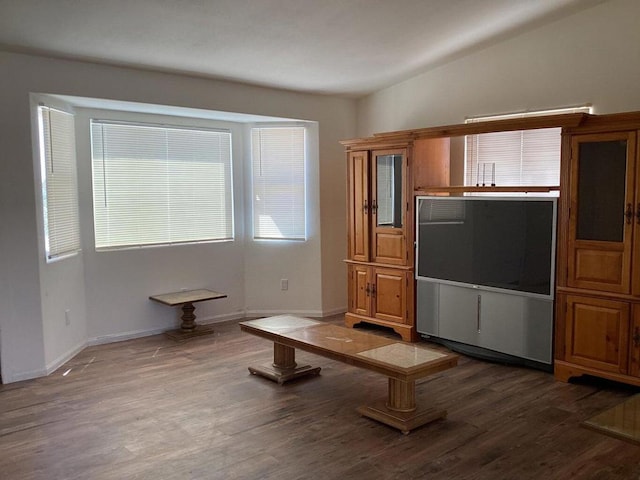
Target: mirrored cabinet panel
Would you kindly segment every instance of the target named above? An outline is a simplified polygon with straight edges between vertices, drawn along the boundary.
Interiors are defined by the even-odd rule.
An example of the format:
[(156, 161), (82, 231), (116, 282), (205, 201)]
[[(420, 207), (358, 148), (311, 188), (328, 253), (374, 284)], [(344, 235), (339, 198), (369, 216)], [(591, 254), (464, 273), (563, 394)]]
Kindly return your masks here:
[(406, 215), (409, 201), (406, 186), (407, 169), (406, 165), (407, 153), (406, 149), (372, 151), (372, 161), (371, 184), (372, 202), (371, 209), (372, 213), (371, 260), (377, 263), (400, 265), (408, 265), (406, 229), (407, 221)]
[(394, 154), (376, 156), (376, 182), (377, 202), (374, 207), (378, 226), (385, 226), (401, 228), (403, 223), (402, 208), (403, 199), (402, 184), (402, 163), (403, 159), (402, 155)]

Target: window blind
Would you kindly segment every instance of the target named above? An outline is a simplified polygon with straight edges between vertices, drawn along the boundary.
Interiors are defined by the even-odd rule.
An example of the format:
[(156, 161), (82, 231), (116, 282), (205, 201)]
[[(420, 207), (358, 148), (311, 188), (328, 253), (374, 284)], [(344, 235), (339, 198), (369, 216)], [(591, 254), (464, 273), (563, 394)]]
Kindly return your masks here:
[(377, 156), (376, 161), (376, 190), (377, 212), (377, 225), (395, 226), (396, 222), (401, 223), (401, 219), (396, 219), (393, 200), (396, 196), (395, 188), (396, 182), (395, 174), (396, 170), (394, 166), (397, 161), (402, 161), (402, 156), (398, 155), (387, 155), (383, 156)]
[(233, 236), (232, 165), (231, 150), (231, 133), (226, 131), (173, 127), (91, 120), (95, 239), (97, 249), (209, 241), (231, 240)]
[(73, 115), (41, 105), (38, 109), (42, 185), (45, 239), (45, 248), (47, 260), (51, 260), (73, 254), (80, 250), (80, 240), (76, 165), (74, 119)]
[[(529, 185), (550, 186), (559, 185), (560, 175), (561, 127), (528, 130), (497, 132), (466, 136), (465, 173), (465, 185), (474, 185), (489, 186), (493, 183), (498, 186), (525, 186)], [(466, 123), (504, 119), (575, 113), (591, 113), (591, 107), (586, 106), (542, 111), (538, 111), (469, 119)]]
[(255, 239), (277, 239), (304, 240), (306, 236), (305, 175), (305, 127), (262, 127), (252, 129), (253, 226)]
[(554, 186), (559, 184), (560, 166), (561, 134), (561, 128), (547, 128), (545, 129), (499, 132), (471, 135), (466, 136), (466, 166), (465, 185), (484, 185), (489, 186), (493, 183), (499, 186), (510, 186), (531, 185)]

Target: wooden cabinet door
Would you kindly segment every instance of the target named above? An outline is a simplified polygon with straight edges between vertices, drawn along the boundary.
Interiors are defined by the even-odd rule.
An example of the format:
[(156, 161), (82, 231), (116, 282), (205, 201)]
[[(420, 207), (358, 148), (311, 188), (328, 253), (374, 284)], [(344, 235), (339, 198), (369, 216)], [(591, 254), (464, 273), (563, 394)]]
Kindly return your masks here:
[(607, 134), (579, 135), (572, 137), (571, 155), (570, 204), (568, 255), (568, 285), (573, 287), (627, 294), (631, 292), (631, 258), (633, 230), (636, 220), (633, 215), (636, 209), (634, 196), (636, 141), (636, 132), (620, 132)]
[(640, 304), (635, 304), (632, 308), (632, 313), (633, 317), (632, 322), (630, 336), (631, 334), (630, 345), (630, 357), (629, 374), (640, 378)]
[(371, 312), (371, 295), (372, 287), (370, 271), (370, 267), (359, 265), (351, 265), (349, 268), (349, 312), (360, 315), (370, 316)]
[(349, 152), (348, 176), (349, 212), (348, 238), (349, 236), (349, 258), (358, 261), (370, 261), (370, 217), (371, 205), (369, 195), (369, 159), (367, 151)]
[(402, 270), (379, 268), (373, 268), (373, 284), (374, 288), (372, 294), (374, 310), (372, 315), (378, 319), (400, 323), (407, 323), (408, 319), (408, 288), (408, 275), (406, 271)]
[(407, 225), (407, 163), (406, 149), (372, 151), (371, 168), (371, 183), (372, 211), (371, 226), (373, 238), (372, 246), (374, 262), (396, 265), (407, 265), (407, 243), (406, 239)]
[(564, 322), (565, 328), (565, 360), (575, 364), (610, 372), (627, 374), (630, 318), (630, 305), (625, 302), (578, 296), (567, 296)]

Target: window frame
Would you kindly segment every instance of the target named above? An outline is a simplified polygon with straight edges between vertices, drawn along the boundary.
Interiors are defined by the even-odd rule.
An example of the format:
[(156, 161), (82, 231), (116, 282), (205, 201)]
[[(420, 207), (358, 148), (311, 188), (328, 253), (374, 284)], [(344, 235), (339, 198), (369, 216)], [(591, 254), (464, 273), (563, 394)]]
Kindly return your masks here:
[[(36, 107), (38, 142), (38, 156), (40, 171), (40, 188), (42, 212), (45, 261), (51, 263), (78, 255), (82, 250), (82, 242), (80, 228), (78, 182), (77, 162), (76, 158), (75, 117), (73, 113), (41, 103)], [(67, 144), (60, 148), (67, 148), (66, 153), (55, 148), (53, 132), (53, 115), (63, 115), (70, 118), (69, 130), (65, 132)], [(53, 180), (51, 173), (55, 174), (54, 162), (63, 167), (62, 182)], [(58, 207), (51, 208), (53, 202), (60, 203)], [(64, 218), (55, 213), (62, 211)], [(49, 125), (45, 133), (45, 122)], [(45, 111), (49, 114), (45, 121)], [(56, 221), (56, 217), (60, 216), (61, 220)], [(59, 189), (67, 189), (66, 193)]]
[[(309, 238), (309, 214), (308, 210), (309, 200), (308, 196), (309, 192), (308, 177), (309, 171), (309, 145), (310, 137), (309, 126), (302, 122), (269, 122), (265, 123), (256, 123), (248, 125), (249, 163), (251, 183), (250, 181), (251, 210), (251, 224), (252, 240), (259, 242), (306, 242)], [(256, 205), (256, 181), (254, 159), (254, 130), (268, 130), (270, 129), (301, 129), (303, 133), (302, 142), (302, 182), (300, 183), (302, 190), (301, 196), (302, 200), (300, 208), (301, 214), (298, 210), (297, 215), (302, 217), (302, 227), (303, 233), (296, 236), (292, 236), (288, 235), (279, 237), (275, 236), (257, 236), (256, 223), (257, 210)]]
[[(149, 248), (158, 248), (170, 246), (219, 243), (235, 241), (235, 209), (234, 186), (234, 154), (233, 149), (234, 133), (232, 128), (201, 125), (199, 119), (184, 118), (184, 123), (173, 124), (155, 121), (131, 119), (103, 118), (97, 116), (89, 118), (90, 136), (89, 141), (91, 152), (91, 171), (94, 226), (95, 251), (100, 252)], [(139, 242), (131, 241), (127, 243), (99, 242), (97, 233), (98, 223), (96, 211), (96, 200), (98, 192), (96, 188), (96, 164), (105, 160), (96, 160), (94, 140), (94, 126), (109, 125), (128, 127), (150, 128), (165, 133), (173, 130), (191, 133), (196, 132), (221, 133), (228, 137), (228, 154), (222, 157), (222, 165), (226, 168), (223, 177), (223, 187), (219, 194), (225, 197), (225, 209), (228, 214), (224, 219), (224, 229), (229, 235), (205, 238), (173, 240), (165, 235), (164, 239), (156, 241), (143, 241)], [(166, 225), (167, 229), (176, 228), (176, 224), (168, 221)], [(168, 163), (172, 160), (168, 152), (162, 161)], [(171, 207), (167, 205), (167, 212)]]

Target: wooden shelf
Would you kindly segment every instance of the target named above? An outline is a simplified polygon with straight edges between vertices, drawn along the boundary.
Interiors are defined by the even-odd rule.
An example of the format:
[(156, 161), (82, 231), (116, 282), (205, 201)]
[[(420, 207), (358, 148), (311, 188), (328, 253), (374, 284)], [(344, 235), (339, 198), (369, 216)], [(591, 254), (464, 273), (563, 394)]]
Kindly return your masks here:
[(615, 115), (619, 126), (625, 126), (634, 121), (638, 122), (638, 116), (635, 112), (631, 114), (616, 114), (606, 116), (602, 121), (598, 116), (585, 113), (560, 114), (547, 116), (515, 118), (499, 120), (476, 122), (398, 131), (375, 133), (369, 137), (351, 139), (339, 141), (348, 150), (378, 148), (382, 145), (389, 147), (403, 146), (418, 139), (459, 137), (486, 133), (558, 127), (566, 129), (572, 129), (579, 128), (586, 124), (594, 123), (598, 126), (602, 123), (610, 123)]
[[(569, 128), (575, 128), (597, 116), (585, 113), (572, 113), (570, 114), (562, 114), (515, 118), (467, 123), (417, 129), (378, 133), (373, 135), (376, 139), (390, 138), (409, 138), (413, 139), (422, 138), (462, 136), (485, 133), (558, 127)], [(627, 120), (626, 116), (620, 120)]]
[(418, 187), (414, 190), (414, 194), (417, 195), (440, 193), (523, 193), (548, 193), (554, 191), (559, 191), (559, 186), (487, 186), (483, 187), (469, 186), (445, 186), (441, 187)]

